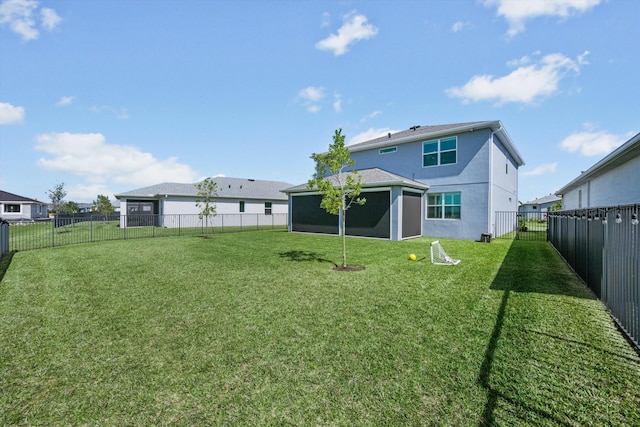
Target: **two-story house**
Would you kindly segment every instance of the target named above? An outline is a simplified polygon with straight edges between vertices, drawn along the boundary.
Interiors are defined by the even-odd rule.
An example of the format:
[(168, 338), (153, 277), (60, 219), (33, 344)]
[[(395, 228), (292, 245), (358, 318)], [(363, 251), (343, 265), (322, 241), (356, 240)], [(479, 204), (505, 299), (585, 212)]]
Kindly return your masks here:
[[(347, 214), (346, 235), (388, 238), (394, 240), (418, 236), (478, 240), (484, 232), (495, 235), (496, 212), (505, 211), (516, 212), (518, 207), (518, 168), (525, 163), (500, 120), (431, 126), (414, 126), (404, 131), (348, 146), (356, 169), (362, 176), (367, 203), (361, 206), (352, 205)], [(319, 206), (321, 196), (302, 185), (283, 190), (289, 195), (289, 230), (294, 231), (340, 234), (338, 216), (329, 216)]]

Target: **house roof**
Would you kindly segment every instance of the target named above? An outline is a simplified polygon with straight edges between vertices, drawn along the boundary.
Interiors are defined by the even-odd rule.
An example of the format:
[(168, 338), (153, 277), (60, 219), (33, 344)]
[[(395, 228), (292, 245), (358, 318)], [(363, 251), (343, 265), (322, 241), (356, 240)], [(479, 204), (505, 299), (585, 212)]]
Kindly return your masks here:
[(522, 204), (523, 206), (526, 205), (539, 205), (549, 203), (553, 203), (557, 202), (561, 200), (561, 196), (560, 198), (559, 196), (552, 194), (546, 196), (529, 201)]
[(601, 175), (640, 155), (640, 132), (619, 147), (576, 178), (555, 193), (559, 195), (563, 195), (592, 179)]
[(0, 202), (7, 202), (28, 203), (32, 203), (45, 204), (47, 203), (33, 199), (21, 196), (15, 194), (0, 190)]
[(524, 166), (524, 161), (499, 119), (494, 121), (480, 121), (440, 125), (414, 126), (406, 130), (367, 141), (349, 145), (346, 147), (352, 152), (367, 150), (375, 148), (379, 148), (444, 136), (483, 129), (491, 129), (514, 160), (518, 166)]
[[(365, 188), (389, 186), (400, 186), (418, 189), (421, 190), (426, 190), (430, 187), (423, 183), (394, 174), (378, 168), (370, 168), (372, 169), (357, 170), (362, 179), (362, 187)], [(309, 188), (307, 183), (283, 189), (283, 193), (296, 193), (314, 191)], [(335, 176), (332, 176), (328, 179), (332, 179), (337, 182)], [(339, 175), (344, 176), (350, 172), (347, 172)]]
[[(285, 182), (223, 177), (215, 177), (211, 179), (217, 183), (217, 197), (221, 198), (275, 200), (286, 200), (286, 196), (280, 191), (292, 185)], [(195, 184), (167, 182), (133, 190), (115, 195), (116, 199), (127, 198), (145, 198), (156, 199), (165, 196), (192, 197), (197, 197), (198, 191)]]

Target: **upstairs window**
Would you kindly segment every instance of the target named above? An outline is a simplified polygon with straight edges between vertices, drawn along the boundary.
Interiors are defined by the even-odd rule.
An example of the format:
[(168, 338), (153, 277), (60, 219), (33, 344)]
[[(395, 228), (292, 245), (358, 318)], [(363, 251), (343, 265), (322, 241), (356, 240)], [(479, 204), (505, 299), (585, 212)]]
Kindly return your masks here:
[(427, 219), (461, 219), (461, 192), (452, 192), (450, 193), (438, 193), (428, 194), (427, 201)]
[(423, 167), (427, 167), (450, 164), (455, 164), (457, 161), (457, 137), (448, 137), (435, 140), (432, 140), (423, 142)]
[(397, 147), (393, 146), (395, 147), (390, 147), (379, 149), (379, 154), (388, 154), (397, 152)]

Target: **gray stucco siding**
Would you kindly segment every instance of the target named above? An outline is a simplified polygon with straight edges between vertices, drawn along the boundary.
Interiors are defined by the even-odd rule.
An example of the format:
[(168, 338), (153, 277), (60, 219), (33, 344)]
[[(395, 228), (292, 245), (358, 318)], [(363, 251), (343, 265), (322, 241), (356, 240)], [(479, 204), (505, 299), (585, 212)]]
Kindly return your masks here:
[[(447, 238), (471, 240), (477, 240), (481, 237), (481, 233), (488, 232), (488, 198), (487, 185), (479, 184), (460, 184), (456, 185), (441, 185), (431, 186), (427, 194), (453, 192), (460, 192), (461, 196), (461, 219), (430, 219), (426, 218), (426, 208), (424, 217), (423, 232), (425, 236), (440, 238)], [(424, 202), (426, 205), (426, 197)]]
[(490, 135), (490, 131), (487, 129), (478, 131), (463, 133), (457, 136), (457, 160), (455, 164), (423, 167), (423, 142), (432, 139), (426, 138), (398, 145), (395, 153), (379, 154), (379, 148), (355, 152), (350, 155), (355, 162), (353, 169), (379, 168), (415, 180), (431, 183), (434, 178), (445, 177), (450, 177), (462, 182), (469, 182), (488, 181), (488, 142)]

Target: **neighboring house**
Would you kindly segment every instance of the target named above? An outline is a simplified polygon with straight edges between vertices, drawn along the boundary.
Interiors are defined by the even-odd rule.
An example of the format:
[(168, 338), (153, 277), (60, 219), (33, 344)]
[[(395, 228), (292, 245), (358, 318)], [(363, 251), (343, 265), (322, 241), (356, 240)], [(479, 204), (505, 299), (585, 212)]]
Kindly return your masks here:
[(47, 204), (43, 202), (0, 190), (0, 218), (9, 221), (13, 221), (34, 220), (48, 217)]
[(570, 210), (595, 207), (635, 204), (640, 203), (640, 147), (640, 133), (638, 133), (600, 161), (555, 193), (562, 196), (562, 210)]
[(545, 214), (551, 207), (555, 205), (563, 199), (559, 196), (555, 195), (548, 195), (543, 197), (524, 203), (519, 206), (518, 211), (521, 214)]
[[(120, 202), (121, 222), (122, 226), (140, 225), (136, 216), (145, 215), (160, 215), (165, 218), (158, 218), (156, 225), (167, 226), (178, 226), (174, 220), (169, 220), (168, 216), (185, 215), (198, 215), (202, 209), (195, 204), (198, 192), (196, 184), (174, 183), (164, 183), (138, 189), (115, 195)], [(216, 215), (239, 214), (256, 214), (267, 215), (287, 213), (287, 198), (280, 190), (292, 186), (289, 183), (274, 181), (221, 177), (216, 177), (212, 179), (217, 183), (217, 196), (215, 200)]]
[[(525, 163), (500, 121), (484, 121), (435, 126), (415, 126), (407, 130), (368, 141), (348, 146), (356, 169), (362, 174), (367, 202), (361, 206), (353, 206), (347, 213), (347, 235), (389, 238), (393, 240), (421, 236), (478, 240), (483, 233), (495, 234), (496, 211), (517, 211), (518, 168)], [(319, 205), (320, 196), (301, 185), (284, 190), (289, 195), (290, 231), (339, 233), (338, 217), (329, 218), (321, 212)], [(382, 225), (369, 224), (369, 217), (383, 219)], [(358, 216), (349, 223), (352, 215)], [(387, 226), (387, 232), (380, 231)]]

